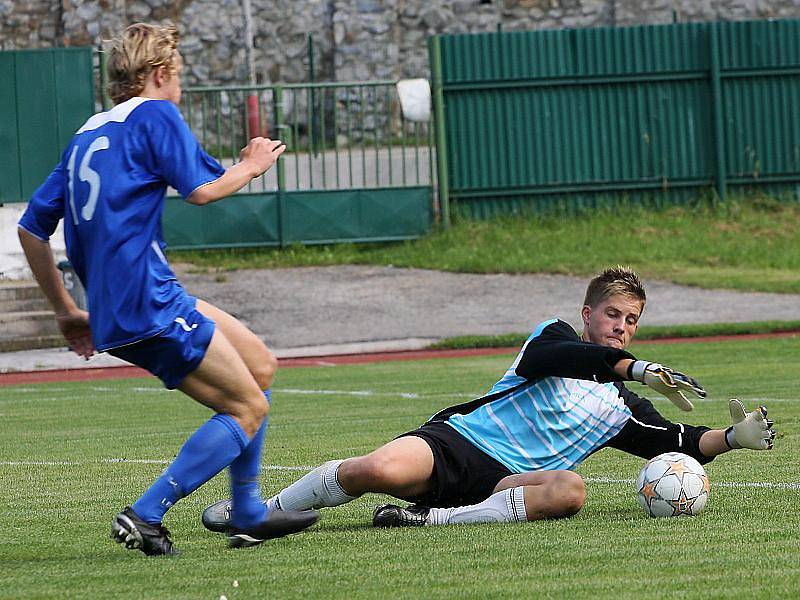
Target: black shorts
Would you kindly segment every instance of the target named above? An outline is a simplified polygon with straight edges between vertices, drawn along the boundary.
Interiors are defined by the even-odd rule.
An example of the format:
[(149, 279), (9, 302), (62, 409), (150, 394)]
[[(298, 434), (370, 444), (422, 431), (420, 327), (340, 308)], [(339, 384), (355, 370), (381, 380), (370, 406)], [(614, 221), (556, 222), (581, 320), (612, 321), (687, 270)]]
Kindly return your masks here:
[(434, 459), (434, 486), (431, 491), (420, 496), (403, 498), (404, 500), (429, 507), (448, 507), (470, 505), (483, 501), (493, 493), (495, 487), (500, 480), (512, 473), (509, 469), (475, 446), (442, 420), (426, 423), (417, 429), (397, 437), (415, 436), (422, 439), (430, 446)]

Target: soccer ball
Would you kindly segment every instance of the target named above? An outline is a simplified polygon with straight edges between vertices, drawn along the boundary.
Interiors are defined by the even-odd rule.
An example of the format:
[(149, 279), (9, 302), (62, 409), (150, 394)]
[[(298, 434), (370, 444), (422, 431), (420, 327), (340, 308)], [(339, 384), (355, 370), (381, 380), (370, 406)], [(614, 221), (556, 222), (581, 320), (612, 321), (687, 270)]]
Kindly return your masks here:
[(699, 514), (705, 507), (709, 496), (710, 488), (709, 479), (700, 463), (692, 457), (676, 452), (668, 452), (655, 457), (647, 462), (640, 472), (636, 482), (637, 495), (639, 502), (647, 513), (652, 517), (691, 516)]

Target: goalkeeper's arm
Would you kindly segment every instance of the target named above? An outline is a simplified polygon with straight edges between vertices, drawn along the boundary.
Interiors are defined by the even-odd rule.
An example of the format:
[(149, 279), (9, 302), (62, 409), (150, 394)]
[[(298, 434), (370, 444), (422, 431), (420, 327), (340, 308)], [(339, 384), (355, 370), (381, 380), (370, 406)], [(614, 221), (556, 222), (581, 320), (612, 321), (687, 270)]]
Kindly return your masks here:
[(628, 380), (634, 380), (642, 383), (666, 397), (682, 410), (690, 412), (694, 406), (687, 396), (691, 394), (699, 398), (706, 398), (706, 392), (697, 380), (684, 374), (657, 363), (639, 360), (622, 359), (616, 363), (614, 370)]
[(733, 424), (726, 429), (711, 430), (704, 433), (700, 440), (700, 451), (707, 456), (715, 456), (733, 449), (745, 448), (755, 450), (772, 450), (775, 433), (773, 428), (774, 422), (767, 418), (767, 407), (761, 406), (748, 414), (742, 403), (736, 399), (732, 399), (729, 404), (730, 413)]

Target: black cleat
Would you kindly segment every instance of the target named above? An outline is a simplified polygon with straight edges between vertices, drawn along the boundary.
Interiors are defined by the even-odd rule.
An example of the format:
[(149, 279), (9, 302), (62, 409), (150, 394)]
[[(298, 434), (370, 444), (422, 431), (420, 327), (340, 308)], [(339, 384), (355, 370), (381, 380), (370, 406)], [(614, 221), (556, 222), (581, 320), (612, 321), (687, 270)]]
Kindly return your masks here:
[(377, 506), (373, 514), (373, 526), (386, 528), (393, 527), (405, 527), (424, 526), (431, 508), (420, 506), (412, 505), (405, 508), (391, 504)]
[(223, 499), (205, 508), (202, 514), (201, 520), (204, 527), (213, 532), (218, 533), (224, 533), (230, 522), (232, 502), (230, 499)]
[(149, 556), (166, 555), (175, 555), (179, 553), (173, 545), (169, 531), (162, 525), (151, 525), (142, 520), (130, 507), (126, 507), (123, 511), (117, 514), (112, 521), (111, 538), (118, 543), (124, 544), (127, 549), (137, 549)]
[(313, 510), (301, 511), (290, 511), (274, 510), (269, 512), (267, 519), (257, 525), (247, 528), (238, 528), (229, 523), (226, 528), (229, 547), (235, 548), (248, 547), (258, 545), (268, 539), (281, 537), (298, 532), (316, 523), (319, 519), (319, 513)]

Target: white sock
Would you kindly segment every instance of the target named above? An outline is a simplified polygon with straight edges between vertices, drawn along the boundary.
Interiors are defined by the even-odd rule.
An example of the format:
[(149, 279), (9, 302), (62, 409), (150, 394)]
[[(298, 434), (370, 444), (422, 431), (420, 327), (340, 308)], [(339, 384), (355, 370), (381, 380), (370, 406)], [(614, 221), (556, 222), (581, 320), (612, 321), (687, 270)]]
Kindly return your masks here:
[(338, 469), (343, 460), (335, 460), (324, 463), (268, 500), (267, 505), (268, 509), (291, 510), (304, 510), (336, 506), (349, 502), (357, 498), (346, 493), (339, 483), (337, 476)]
[(523, 522), (527, 521), (523, 491), (523, 487), (517, 487), (497, 492), (478, 504), (452, 508), (432, 508), (427, 516), (426, 525), (441, 525), (475, 523), (510, 522)]

